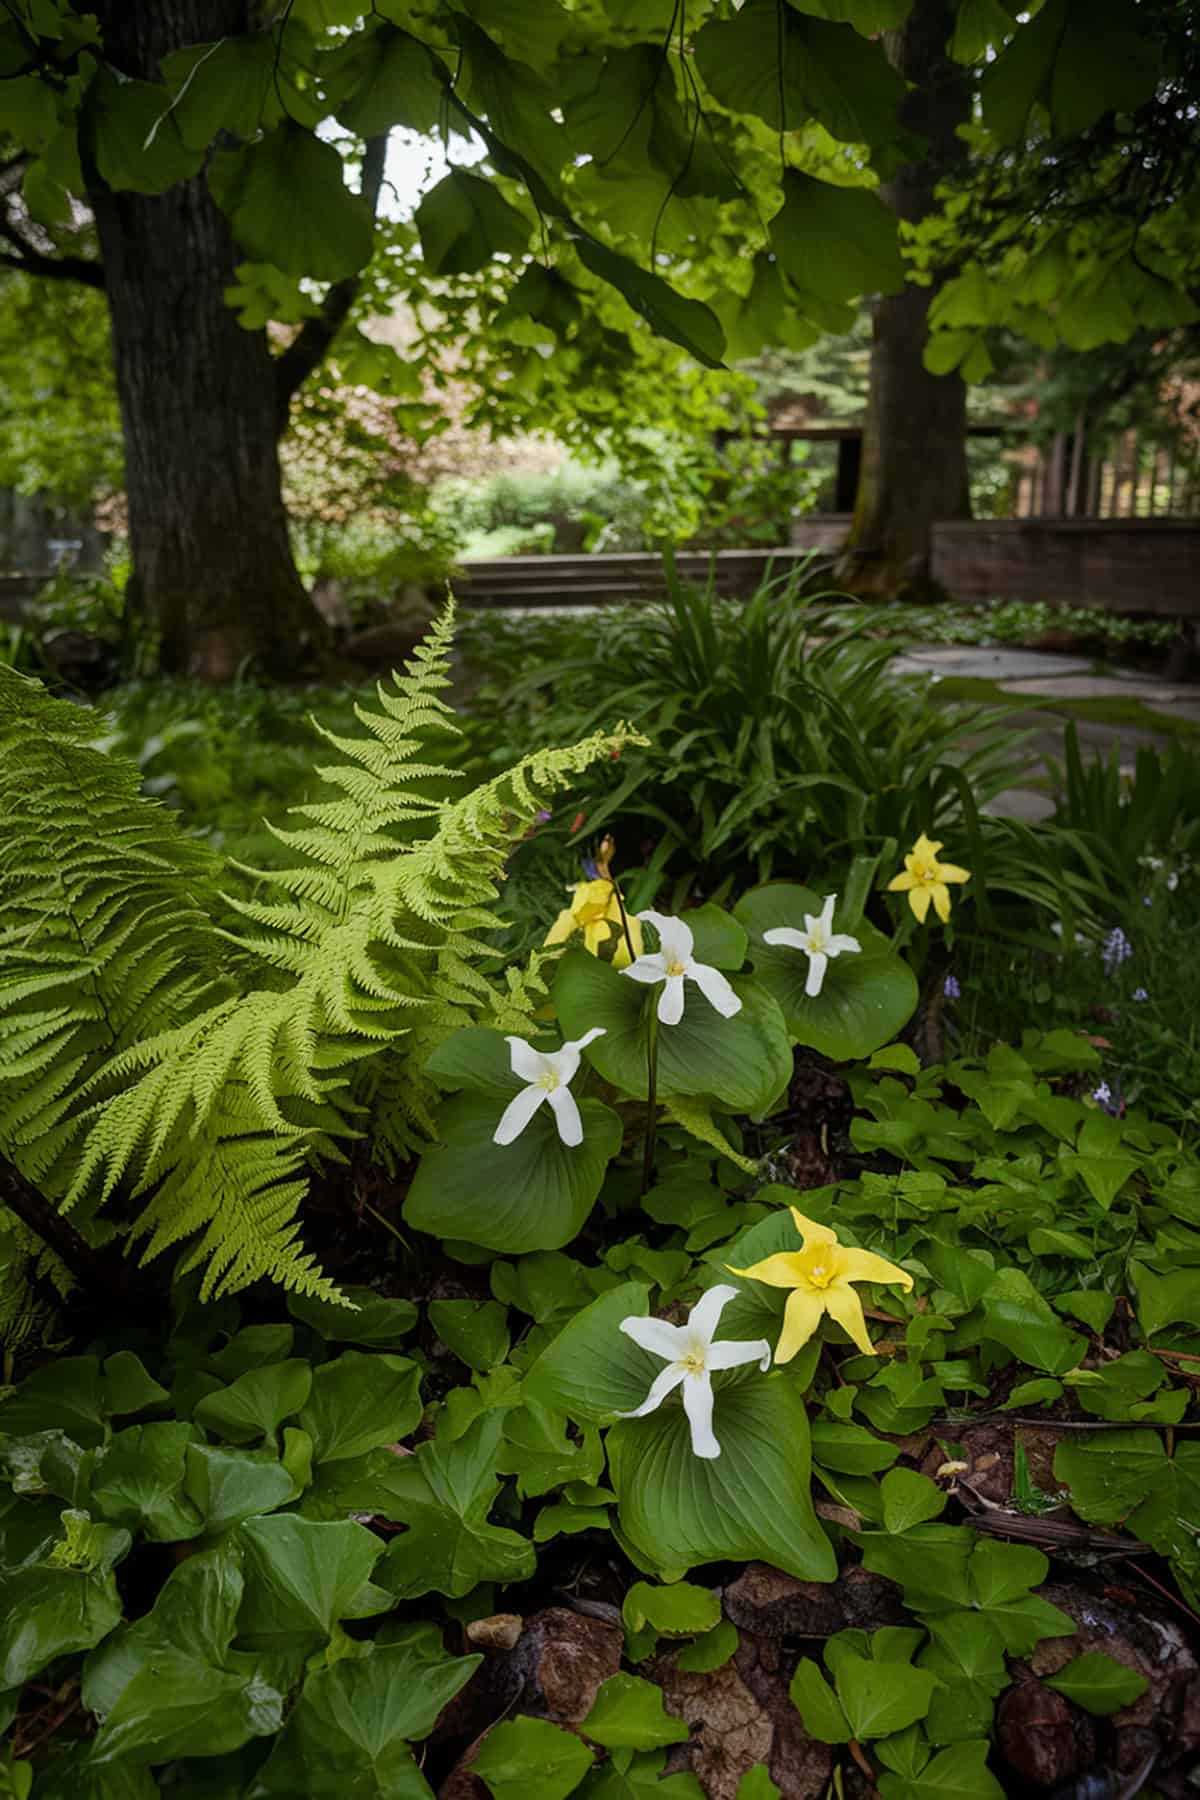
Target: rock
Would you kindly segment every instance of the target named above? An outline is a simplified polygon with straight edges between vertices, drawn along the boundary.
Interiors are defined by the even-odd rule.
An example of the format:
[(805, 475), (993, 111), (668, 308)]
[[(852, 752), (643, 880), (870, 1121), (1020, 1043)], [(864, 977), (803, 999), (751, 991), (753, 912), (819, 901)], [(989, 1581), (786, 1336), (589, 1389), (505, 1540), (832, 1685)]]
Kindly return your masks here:
[(662, 1687), (665, 1711), (689, 1725), (689, 1741), (670, 1748), (664, 1773), (693, 1773), (710, 1800), (735, 1800), (740, 1783), (750, 1769), (764, 1764), (787, 1800), (816, 1800), (827, 1791), (834, 1761), (829, 1747), (809, 1738), (787, 1692), (796, 1657), (782, 1653), (777, 1643), (746, 1635), (733, 1659), (718, 1670), (705, 1673), (679, 1671), (677, 1650), (655, 1658), (646, 1673)]
[(518, 1614), (502, 1613), (467, 1623), (465, 1634), (470, 1643), (479, 1649), (512, 1650), (522, 1634), (523, 1620)]
[(764, 1639), (825, 1638), (852, 1625), (868, 1630), (905, 1621), (896, 1586), (860, 1567), (849, 1568), (836, 1584), (802, 1581), (762, 1563), (752, 1563), (723, 1591), (724, 1614), (742, 1630)]
[(1094, 1746), (1086, 1723), (1063, 1697), (1033, 1677), (1020, 1678), (999, 1699), (996, 1716), (997, 1741), (1008, 1766), (1032, 1786), (1048, 1790), (1073, 1781), (1094, 1764)]
[(1055, 1675), (1078, 1655), (1099, 1650), (1145, 1677), (1149, 1685), (1137, 1701), (1111, 1716), (1110, 1723), (1120, 1734), (1134, 1728), (1158, 1733), (1163, 1750), (1181, 1748), (1178, 1739), (1186, 1733), (1200, 1734), (1200, 1717), (1193, 1703), (1189, 1720), (1189, 1703), (1200, 1669), (1181, 1622), (1142, 1593), (1112, 1587), (1102, 1593), (1063, 1583), (1049, 1583), (1039, 1590), (1041, 1596), (1075, 1620), (1078, 1631), (1073, 1636), (1042, 1640), (1027, 1659), (1035, 1676)]
[(623, 1632), (620, 1626), (564, 1608), (552, 1607), (530, 1616), (511, 1656), (512, 1665), (523, 1678), (522, 1711), (563, 1724), (578, 1724), (590, 1711), (600, 1684), (619, 1670), (623, 1646)]
[(348, 632), (353, 630), (354, 619), (346, 600), (343, 583), (335, 577), (322, 576), (314, 582), (310, 596), (314, 607), (327, 624), (336, 631)]

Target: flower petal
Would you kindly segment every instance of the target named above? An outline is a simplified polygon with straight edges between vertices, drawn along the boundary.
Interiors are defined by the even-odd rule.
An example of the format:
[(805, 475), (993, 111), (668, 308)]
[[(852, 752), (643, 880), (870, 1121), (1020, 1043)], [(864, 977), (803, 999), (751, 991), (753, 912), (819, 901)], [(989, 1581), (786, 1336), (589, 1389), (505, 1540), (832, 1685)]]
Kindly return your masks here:
[(699, 1336), (706, 1344), (711, 1342), (717, 1328), (722, 1311), (729, 1301), (737, 1297), (739, 1290), (730, 1284), (720, 1283), (708, 1289), (691, 1310), (684, 1329), (690, 1337)]
[(560, 912), (543, 940), (544, 946), (552, 946), (566, 941), (578, 927), (578, 922), (572, 910), (568, 908)]
[(844, 1282), (865, 1281), (901, 1285), (907, 1291), (912, 1291), (913, 1279), (907, 1272), (873, 1252), (845, 1246), (839, 1246), (837, 1279)]
[(652, 923), (658, 934), (661, 951), (666, 959), (685, 963), (691, 959), (694, 948), (694, 937), (690, 927), (681, 918), (661, 914), (648, 908), (637, 915), (638, 919)]
[(810, 956), (805, 986), (805, 992), (808, 997), (818, 997), (821, 992), (828, 961), (827, 954), (819, 952)]
[(861, 1302), (853, 1288), (834, 1282), (824, 1292), (825, 1305), (830, 1317), (835, 1320), (864, 1354), (873, 1355), (877, 1353), (868, 1333)]
[[(623, 921), (615, 897), (607, 915), (617, 926), (617, 942), (613, 957), (613, 966), (620, 970), (630, 965), (633, 960), (642, 956), (644, 949), (644, 935), (639, 921), (636, 916), (627, 913)], [(632, 956), (629, 950), (632, 943)]]
[(888, 884), (886, 891), (893, 892), (905, 892), (915, 888), (918, 878), (910, 872), (906, 871), (894, 877)]
[(828, 937), (832, 934), (833, 914), (837, 896), (833, 894), (825, 896), (822, 908), (817, 921), (823, 936)]
[(970, 877), (970, 872), (960, 866), (946, 863), (939, 863), (937, 872), (940, 881), (955, 883), (968, 881)]
[(535, 1086), (529, 1086), (521, 1090), (507, 1106), (493, 1134), (493, 1142), (504, 1147), (510, 1144), (520, 1135), (540, 1106), (548, 1098), (548, 1089)]
[(606, 1034), (607, 1027), (594, 1027), (585, 1032), (581, 1038), (570, 1041), (564, 1045), (564, 1049), (570, 1049), (580, 1053), (589, 1045), (599, 1037)]
[(833, 934), (828, 941), (827, 950), (829, 955), (835, 956), (841, 954), (857, 953), (861, 951), (861, 944), (854, 936), (846, 934)]
[(733, 1340), (712, 1344), (706, 1356), (706, 1366), (711, 1372), (732, 1368), (758, 1361), (763, 1372), (769, 1367), (772, 1353), (770, 1345), (766, 1339), (754, 1340)]
[(935, 860), (937, 852), (942, 848), (942, 840), (930, 840), (923, 832), (915, 842), (913, 848), (913, 854), (916, 858), (931, 861)]
[(723, 973), (710, 965), (692, 962), (688, 968), (688, 974), (695, 982), (709, 1002), (722, 1017), (730, 1018), (741, 1010), (742, 1002)]
[(685, 1380), (686, 1372), (679, 1364), (673, 1363), (658, 1374), (651, 1385), (646, 1400), (637, 1408), (631, 1411), (618, 1413), (618, 1418), (633, 1418), (645, 1416), (656, 1409), (668, 1395)]
[(562, 1084), (549, 1092), (549, 1101), (555, 1116), (559, 1137), (563, 1144), (569, 1147), (576, 1147), (583, 1142), (583, 1130), (581, 1117), (577, 1103), (568, 1086)]
[(545, 1055), (521, 1037), (509, 1035), (505, 1038), (510, 1048), (510, 1065), (513, 1073), (526, 1082), (535, 1082), (544, 1075), (553, 1072), (553, 1065)]
[(693, 1454), (704, 1459), (714, 1459), (720, 1456), (722, 1450), (712, 1430), (713, 1394), (710, 1378), (706, 1373), (688, 1375), (683, 1384), (683, 1405), (689, 1421)]
[(746, 1268), (738, 1268), (731, 1265), (725, 1265), (735, 1274), (776, 1288), (796, 1288), (807, 1280), (799, 1252), (781, 1252), (772, 1255)]
[(667, 1361), (674, 1361), (687, 1352), (688, 1333), (684, 1329), (659, 1318), (630, 1315), (620, 1322), (619, 1329), (642, 1349)]
[(909, 904), (919, 923), (924, 923), (930, 907), (931, 895), (929, 887), (924, 885), (914, 886), (909, 895)]
[(586, 921), (583, 927), (585, 948), (589, 953), (594, 955), (598, 954), (600, 946), (606, 942), (611, 935), (611, 927), (602, 919)]
[(951, 901), (948, 888), (940, 882), (931, 885), (929, 891), (932, 895), (933, 905), (939, 919), (944, 923), (948, 922), (951, 914)]
[(789, 1207), (797, 1231), (801, 1236), (804, 1250), (816, 1245), (833, 1245), (838, 1243), (836, 1232), (831, 1228), (811, 1220), (799, 1212), (797, 1208)]
[(782, 1331), (776, 1346), (774, 1359), (777, 1366), (790, 1361), (815, 1333), (825, 1310), (825, 1292), (808, 1289), (796, 1289), (789, 1296), (785, 1310)]
[(788, 947), (798, 950), (806, 950), (808, 933), (789, 927), (774, 927), (763, 932), (763, 941), (770, 946)]
[(620, 971), (625, 976), (645, 984), (654, 984), (666, 979), (667, 971), (664, 957), (656, 952), (643, 955)]
[(657, 1016), (660, 1023), (673, 1026), (679, 1023), (682, 1018), (684, 1010), (684, 977), (677, 975), (665, 976), (662, 992), (657, 1003)]

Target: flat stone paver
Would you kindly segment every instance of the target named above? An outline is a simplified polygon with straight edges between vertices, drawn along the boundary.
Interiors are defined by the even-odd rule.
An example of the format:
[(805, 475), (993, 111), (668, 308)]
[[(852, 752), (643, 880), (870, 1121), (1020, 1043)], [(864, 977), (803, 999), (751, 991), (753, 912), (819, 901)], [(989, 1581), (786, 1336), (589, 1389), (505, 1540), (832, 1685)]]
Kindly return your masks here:
[(1172, 705), (1186, 701), (1196, 701), (1195, 689), (1180, 689), (1139, 677), (1083, 675), (1047, 675), (1002, 681), (1003, 692), (1061, 699), (1124, 698), (1141, 700), (1148, 705)]
[(1087, 658), (1001, 647), (952, 645), (948, 646), (918, 644), (901, 653), (891, 666), (896, 672), (911, 673), (921, 672), (969, 677), (1006, 682), (1027, 677), (1057, 678), (1086, 674), (1094, 664)]

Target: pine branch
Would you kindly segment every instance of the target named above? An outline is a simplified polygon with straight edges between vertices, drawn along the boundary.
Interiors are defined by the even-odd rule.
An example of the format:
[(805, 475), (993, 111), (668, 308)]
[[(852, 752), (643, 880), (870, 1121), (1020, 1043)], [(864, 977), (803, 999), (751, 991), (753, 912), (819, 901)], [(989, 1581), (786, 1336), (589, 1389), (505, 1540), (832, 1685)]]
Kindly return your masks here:
[[(331, 286), (323, 301), (320, 313), (306, 321), (296, 337), (275, 363), (277, 433), (281, 436), (288, 426), (291, 401), (305, 381), (324, 359), (345, 322), (361, 290), (363, 276), (360, 272)], [(376, 213), (386, 160), (387, 133), (366, 140), (359, 194), (368, 202), (373, 217)]]

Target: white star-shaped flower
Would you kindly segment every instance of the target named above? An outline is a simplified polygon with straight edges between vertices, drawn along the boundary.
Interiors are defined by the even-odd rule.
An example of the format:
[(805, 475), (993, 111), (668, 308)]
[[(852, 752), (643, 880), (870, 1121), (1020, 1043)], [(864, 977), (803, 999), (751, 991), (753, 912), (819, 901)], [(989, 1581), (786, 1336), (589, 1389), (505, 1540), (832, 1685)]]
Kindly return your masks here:
[(770, 1366), (771, 1350), (768, 1340), (713, 1342), (721, 1313), (729, 1300), (735, 1298), (739, 1290), (728, 1284), (718, 1284), (708, 1290), (691, 1310), (685, 1325), (677, 1326), (653, 1317), (630, 1316), (621, 1321), (619, 1329), (645, 1350), (669, 1364), (654, 1380), (644, 1403), (634, 1411), (618, 1415), (624, 1418), (642, 1417), (655, 1410), (669, 1393), (682, 1384), (684, 1409), (689, 1422), (693, 1454), (706, 1460), (718, 1457), (722, 1450), (712, 1430), (713, 1397), (711, 1373), (757, 1361), (764, 1372)]
[(743, 1005), (724, 974), (713, 966), (697, 962), (693, 956), (694, 938), (690, 927), (681, 919), (647, 910), (636, 915), (640, 921), (649, 921), (657, 930), (660, 946), (659, 952), (643, 954), (620, 973), (644, 984), (664, 983), (663, 991), (658, 1000), (657, 1015), (659, 1022), (666, 1025), (677, 1025), (683, 1017), (685, 999), (684, 986), (686, 978), (693, 980), (717, 1012), (727, 1019), (737, 1013)]
[(565, 1043), (558, 1052), (542, 1052), (520, 1037), (508, 1035), (512, 1071), (528, 1083), (507, 1106), (493, 1135), (493, 1141), (502, 1147), (510, 1144), (519, 1136), (543, 1102), (548, 1101), (554, 1111), (559, 1137), (570, 1148), (583, 1142), (582, 1122), (578, 1107), (568, 1085), (579, 1069), (582, 1049), (604, 1033), (605, 1028), (592, 1028), (578, 1040)]
[(820, 915), (805, 915), (805, 931), (789, 927), (774, 927), (763, 932), (763, 941), (769, 945), (792, 948), (802, 951), (810, 958), (805, 987), (806, 996), (817, 997), (821, 991), (828, 961), (842, 954), (860, 952), (860, 942), (851, 935), (834, 933), (832, 929), (834, 908), (837, 896), (829, 895), (825, 899)]

